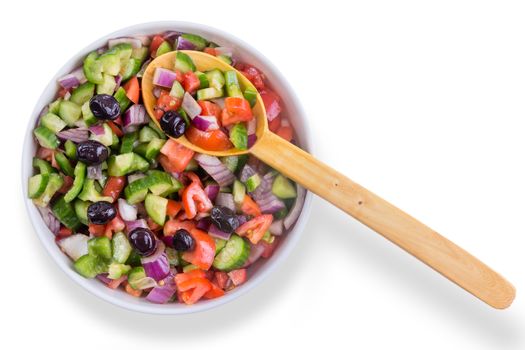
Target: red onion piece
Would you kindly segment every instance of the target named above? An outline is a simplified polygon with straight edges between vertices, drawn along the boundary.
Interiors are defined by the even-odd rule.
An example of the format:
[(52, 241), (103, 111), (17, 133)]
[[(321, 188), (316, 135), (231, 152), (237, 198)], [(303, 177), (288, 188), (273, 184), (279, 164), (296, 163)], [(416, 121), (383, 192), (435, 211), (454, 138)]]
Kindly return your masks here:
[(115, 75), (115, 81), (116, 85), (114, 91), (115, 92), (120, 88), (122, 81), (122, 77), (121, 75), (117, 75), (116, 77)]
[(87, 176), (90, 180), (91, 179), (99, 180), (103, 178), (101, 164), (97, 164), (99, 165), (88, 166), (87, 169)]
[(133, 38), (140, 40), (143, 46), (149, 46), (151, 42), (151, 40), (150, 36), (146, 35), (134, 35)]
[(147, 277), (150, 277), (157, 281), (160, 281), (168, 275), (170, 271), (170, 267), (169, 262), (167, 256), (165, 252), (165, 244), (161, 241), (157, 241), (157, 246), (156, 250), (152, 255), (147, 257), (141, 258), (141, 262), (144, 268)]
[(181, 36), (179, 36), (177, 40), (176, 50), (195, 50), (196, 47), (195, 46), (192, 42), (186, 39)]
[(211, 185), (207, 185), (204, 189), (204, 191), (208, 197), (211, 201), (215, 201), (220, 189), (220, 186), (215, 184), (209, 184)]
[(247, 145), (248, 147), (249, 148), (253, 146), (257, 140), (257, 136), (254, 134), (250, 135), (248, 135)]
[(247, 267), (254, 263), (260, 258), (263, 253), (265, 249), (265, 248), (262, 244), (258, 244), (254, 245), (250, 243), (251, 248), (249, 256), (246, 262), (243, 267)]
[(232, 193), (226, 193), (220, 192), (217, 196), (215, 203), (216, 206), (221, 206), (226, 207), (230, 209), (235, 212), (235, 204)]
[(145, 124), (149, 122), (149, 118), (143, 105), (139, 104), (135, 104), (126, 110), (123, 116), (123, 128), (127, 128), (131, 126), (136, 126)]
[(219, 229), (213, 224), (211, 224), (208, 230), (208, 234), (213, 237), (221, 239), (228, 240), (231, 236), (232, 233), (228, 233), (224, 232)]
[(131, 221), (135, 221), (137, 218), (137, 208), (133, 205), (128, 204), (126, 200), (122, 198), (118, 198), (118, 210), (119, 214), (123, 220), (127, 222)]
[(306, 190), (301, 186), (297, 184), (296, 186), (297, 192), (297, 196), (295, 201), (290, 211), (286, 217), (284, 219), (284, 226), (287, 230), (290, 229), (297, 220), (299, 216), (303, 206), (306, 194)]
[(217, 120), (218, 119), (214, 116), (196, 116), (196, 117), (192, 119), (192, 125), (196, 127), (198, 129), (202, 131), (208, 131), (220, 129)]
[(107, 276), (109, 275), (106, 273), (102, 274), (99, 274), (95, 277), (98, 279), (103, 282), (103, 283), (107, 285), (108, 284), (113, 280), (111, 278), (110, 280)]
[(196, 228), (204, 231), (208, 231), (211, 224), (211, 220), (209, 216), (199, 220), (196, 225)]
[(110, 49), (116, 45), (122, 43), (126, 43), (130, 44), (133, 48), (141, 48), (142, 46), (142, 42), (140, 39), (131, 37), (122, 37), (120, 38), (116, 38), (108, 40), (108, 48)]
[(60, 139), (66, 140), (70, 140), (73, 142), (77, 143), (87, 141), (89, 138), (89, 133), (87, 128), (79, 127), (81, 128), (72, 128), (65, 130), (60, 131), (57, 135)]
[(141, 219), (137, 220), (129, 221), (125, 221), (126, 229), (128, 233), (132, 231), (136, 228), (149, 228), (146, 221), (147, 220)]
[(195, 118), (196, 116), (201, 115), (200, 114), (202, 110), (198, 103), (197, 102), (192, 96), (192, 95), (187, 92), (185, 92), (182, 103), (182, 108), (188, 115), (191, 119)]
[(215, 99), (209, 100), (212, 102), (216, 104), (222, 109), (226, 108), (225, 107), (225, 98), (217, 98), (219, 99)]
[(90, 127), (89, 126), (89, 131), (90, 131), (94, 134), (98, 136), (103, 135), (105, 132), (105, 130), (102, 124), (96, 124), (98, 125), (94, 125)]
[(248, 135), (252, 135), (256, 133), (256, 119), (254, 118), (247, 123), (247, 133)]
[(273, 180), (275, 176), (275, 173), (269, 172), (262, 177), (260, 185), (253, 191), (252, 195), (255, 200), (263, 213), (274, 213), (285, 208), (285, 203), (275, 196), (272, 191)]
[(281, 219), (282, 220), (277, 220), (273, 221), (269, 229), (270, 233), (273, 235), (274, 235), (278, 236), (283, 234), (284, 230), (283, 220)]
[(82, 67), (79, 67), (72, 72), (58, 79), (58, 82), (60, 86), (66, 89), (70, 89), (75, 87), (87, 81), (85, 75), (84, 75)]
[(243, 183), (247, 181), (249, 178), (257, 173), (255, 169), (250, 165), (249, 164), (245, 164), (241, 172), (239, 179)]
[(42, 218), (47, 226), (53, 234), (57, 235), (59, 231), (60, 227), (60, 223), (58, 219), (56, 218), (52, 212), (49, 207), (37, 207), (41, 214)]
[(74, 234), (58, 241), (57, 243), (63, 252), (67, 255), (74, 261), (75, 261), (82, 256), (88, 253), (88, 244), (89, 236), (82, 234)]
[(173, 44), (177, 39), (180, 35), (182, 33), (175, 31), (165, 31), (162, 36), (164, 40), (168, 41)]
[(235, 179), (235, 175), (216, 157), (203, 154), (196, 154), (194, 158), (199, 164), (221, 187), (231, 185)]
[(162, 304), (166, 303), (172, 298), (176, 291), (176, 285), (174, 280), (174, 276), (171, 272), (169, 275), (157, 283), (157, 284), (149, 293), (146, 297), (147, 300), (153, 303)]
[(165, 68), (159, 67), (158, 66), (155, 70), (153, 78), (153, 84), (159, 86), (169, 88), (171, 88), (173, 84), (177, 77), (175, 72)]

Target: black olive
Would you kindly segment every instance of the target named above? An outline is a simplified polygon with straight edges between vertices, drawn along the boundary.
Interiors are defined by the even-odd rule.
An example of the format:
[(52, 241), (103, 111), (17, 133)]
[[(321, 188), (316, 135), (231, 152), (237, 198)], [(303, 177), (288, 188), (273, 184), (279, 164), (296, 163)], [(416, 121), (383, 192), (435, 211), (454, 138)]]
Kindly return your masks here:
[(193, 238), (187, 230), (183, 229), (178, 229), (173, 237), (173, 246), (175, 250), (183, 252), (184, 251), (189, 251), (193, 250), (195, 246), (195, 242)]
[(132, 230), (129, 234), (129, 239), (132, 245), (137, 251), (139, 255), (144, 256), (148, 256), (154, 253), (156, 248), (156, 240), (154, 234), (150, 230), (146, 228), (139, 227)]
[(220, 230), (226, 233), (232, 233), (238, 228), (240, 224), (238, 219), (234, 212), (230, 209), (226, 207), (221, 206), (217, 206), (212, 208), (210, 217), (213, 224)]
[(163, 131), (170, 136), (177, 138), (181, 137), (185, 132), (186, 128), (186, 124), (182, 116), (178, 113), (174, 111), (166, 111), (163, 115), (160, 121), (160, 124)]
[(108, 157), (108, 150), (106, 146), (97, 141), (89, 140), (79, 143), (77, 147), (77, 156), (78, 160), (88, 165), (97, 165), (105, 161)]
[(116, 211), (114, 207), (111, 203), (101, 201), (99, 202), (95, 202), (89, 205), (87, 211), (87, 216), (90, 223), (99, 225), (103, 225), (113, 219), (116, 215)]
[(104, 120), (113, 120), (117, 119), (121, 112), (120, 106), (117, 100), (113, 96), (105, 94), (97, 94), (90, 99), (89, 106), (91, 111), (96, 118)]

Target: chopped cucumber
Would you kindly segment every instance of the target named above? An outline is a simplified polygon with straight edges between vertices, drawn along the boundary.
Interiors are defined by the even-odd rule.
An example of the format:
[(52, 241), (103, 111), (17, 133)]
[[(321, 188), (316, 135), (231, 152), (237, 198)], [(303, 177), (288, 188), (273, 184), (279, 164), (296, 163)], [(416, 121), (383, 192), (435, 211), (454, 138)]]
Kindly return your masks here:
[(225, 78), (225, 82), (227, 94), (230, 97), (243, 97), (238, 80), (236, 71), (226, 71), (224, 74)]
[(76, 147), (75, 143), (70, 140), (66, 140), (64, 144), (65, 153), (67, 157), (71, 160), (76, 160)]
[(49, 113), (58, 114), (61, 101), (62, 101), (62, 98), (60, 98), (52, 102), (48, 105), (48, 111)]
[(74, 170), (70, 162), (66, 156), (62, 153), (58, 152), (55, 155), (55, 159), (61, 171), (65, 174), (69, 176), (74, 176)]
[(246, 194), (246, 189), (243, 183), (237, 180), (235, 180), (233, 184), (233, 196), (234, 202), (237, 206), (241, 206), (244, 200), (244, 198)]
[(212, 87), (208, 87), (210, 88), (199, 89), (197, 92), (197, 99), (200, 100), (209, 100), (222, 97), (223, 93), (222, 89), (223, 88), (219, 89)]
[(91, 110), (89, 106), (89, 101), (83, 104), (81, 108), (82, 118), (85, 123), (88, 127), (97, 123), (99, 121), (98, 120), (94, 115)]
[(135, 58), (130, 58), (126, 65), (122, 67), (120, 73), (122, 77), (122, 81), (124, 82), (134, 76), (139, 72), (142, 65), (142, 60)]
[(167, 139), (167, 137), (164, 133), (155, 123), (150, 117), (150, 120), (148, 124), (148, 126), (157, 132), (159, 138), (165, 140)]
[(63, 101), (60, 103), (59, 112), (59, 116), (66, 122), (68, 126), (74, 126), (76, 121), (80, 118), (81, 114), (81, 107), (76, 104), (76, 103), (69, 101)]
[(149, 167), (149, 163), (139, 155), (135, 153), (130, 152), (130, 153), (121, 154), (116, 156), (114, 155), (111, 156), (108, 161), (108, 176), (123, 176), (136, 171), (145, 172)]
[(42, 147), (51, 149), (55, 149), (59, 146), (60, 142), (52, 130), (49, 129), (44, 126), (41, 126), (36, 128), (33, 132), (39, 143)]
[(76, 165), (74, 171), (74, 178), (73, 185), (65, 195), (64, 198), (66, 202), (70, 202), (77, 197), (82, 190), (84, 183), (86, 175), (86, 165), (79, 161)]
[(208, 45), (208, 41), (200, 36), (194, 34), (184, 33), (185, 34), (181, 34), (181, 37), (190, 42), (194, 45), (196, 51), (201, 51)]
[(143, 126), (139, 133), (139, 142), (148, 142), (156, 138), (158, 138), (158, 136), (157, 132), (148, 126)]
[(183, 186), (181, 182), (180, 182), (176, 179), (172, 177), (171, 179), (172, 183), (172, 186), (165, 191), (159, 194), (159, 196), (164, 197), (166, 197), (171, 194), (179, 191)]
[(178, 266), (179, 264), (179, 259), (178, 252), (174, 249), (166, 246), (165, 251), (170, 265), (174, 266)]
[(165, 172), (157, 170), (150, 170), (148, 173), (149, 181), (149, 190), (155, 195), (159, 195), (165, 192), (173, 186), (172, 176)]
[(155, 286), (155, 280), (149, 277), (147, 277), (144, 268), (141, 266), (137, 266), (132, 269), (128, 274), (128, 282), (130, 286), (134, 289), (140, 290), (150, 288)]
[(103, 74), (103, 81), (102, 83), (97, 85), (96, 90), (97, 94), (106, 94), (111, 95), (114, 93), (116, 86), (116, 82), (114, 76), (104, 73)]
[(127, 96), (126, 93), (125, 89), (123, 87), (119, 87), (119, 89), (115, 92), (114, 97), (117, 101), (119, 104), (121, 111), (122, 115), (126, 109), (127, 109), (131, 102)]
[(247, 87), (244, 92), (244, 98), (249, 102), (251, 107), (253, 108), (256, 102), (257, 98), (257, 93), (258, 93), (256, 89), (251, 87)]
[(162, 55), (171, 51), (172, 51), (171, 45), (167, 41), (163, 41), (156, 51), (156, 53), (155, 57), (158, 57)]
[(175, 65), (174, 66), (175, 70), (179, 70), (183, 73), (185, 73), (189, 71), (195, 71), (196, 69), (195, 65), (190, 57), (186, 54), (182, 52), (178, 51), (176, 55)]
[(48, 113), (42, 117), (40, 122), (42, 126), (43, 126), (56, 133), (60, 132), (63, 128), (65, 128), (67, 124), (58, 116), (52, 113)]
[(141, 257), (136, 250), (132, 250), (126, 262), (127, 265), (134, 266), (141, 266)]
[(175, 80), (170, 91), (170, 95), (180, 99), (182, 99), (185, 91), (181, 84), (176, 80)]
[(53, 204), (52, 209), (53, 213), (59, 221), (67, 227), (73, 230), (77, 229), (81, 224), (77, 217), (75, 212), (71, 204), (65, 201), (63, 195)]
[(28, 194), (29, 198), (33, 199), (38, 197), (42, 195), (44, 192), (46, 188), (49, 181), (49, 174), (45, 173), (46, 174), (38, 174), (33, 176), (29, 178), (28, 187)]
[(223, 74), (220, 70), (216, 69), (215, 69), (205, 73), (207, 77), (209, 82), (209, 86), (217, 89), (222, 91), (222, 89), (225, 84), (225, 78)]
[(132, 182), (127, 185), (124, 190), (124, 194), (128, 203), (131, 204), (135, 204), (144, 201), (148, 193), (148, 189), (150, 185), (150, 177), (145, 177), (140, 179), (139, 179)]
[(177, 111), (183, 118), (187, 127), (190, 126), (191, 122), (189, 117), (185, 111), (184, 109), (180, 108)]
[(111, 242), (108, 237), (102, 236), (104, 237), (97, 237), (91, 238), (88, 242), (88, 254), (94, 256), (99, 257), (107, 261), (112, 258), (112, 251)]
[(257, 173), (255, 173), (255, 174), (248, 178), (245, 183), (246, 184), (246, 188), (248, 192), (252, 192), (259, 186), (261, 182), (261, 178), (259, 174)]
[(93, 278), (97, 275), (106, 272), (108, 268), (106, 262), (99, 258), (91, 255), (87, 254), (82, 256), (77, 260), (75, 261), (74, 266), (75, 270), (81, 275), (87, 278)]
[(53, 168), (50, 163), (44, 160), (34, 157), (32, 163), (33, 167), (38, 168), (40, 173), (43, 174), (53, 173), (57, 170)]
[[(113, 48), (99, 56), (98, 60), (102, 66), (102, 70), (103, 72), (112, 76), (115, 76), (119, 74), (121, 66), (121, 62), (119, 53), (117, 49)], [(99, 84), (101, 83), (96, 83)]]
[(155, 159), (158, 155), (159, 154), (162, 147), (166, 141), (161, 139), (156, 138), (152, 140), (151, 140), (147, 145), (144, 156), (147, 160), (151, 161)]
[(102, 73), (103, 69), (102, 64), (98, 59), (98, 55), (96, 51), (92, 51), (85, 59), (83, 65), (83, 71), (88, 81), (95, 84), (99, 84), (103, 82), (103, 78)]
[(139, 48), (133, 48), (132, 51), (131, 58), (134, 59), (138, 60), (140, 62), (144, 61), (148, 56), (149, 52), (149, 51), (148, 47), (144, 46), (143, 46)]
[(128, 239), (124, 233), (118, 232), (113, 236), (112, 241), (113, 261), (124, 264), (128, 259), (131, 253), (132, 249)]
[(121, 154), (128, 153), (133, 151), (133, 147), (135, 142), (138, 138), (138, 131), (135, 131), (128, 133), (123, 136), (121, 144), (120, 151)]
[(131, 266), (120, 263), (111, 263), (108, 267), (108, 278), (113, 279), (117, 279), (123, 276), (124, 275), (128, 274), (131, 269)]
[(198, 71), (195, 72), (195, 73), (197, 77), (198, 77), (200, 82), (199, 86), (201, 89), (208, 88), (209, 86), (209, 81), (207, 76), (205, 73)]
[(46, 207), (49, 203), (52, 198), (55, 194), (62, 186), (64, 182), (62, 176), (56, 173), (49, 173), (49, 180), (47, 185), (43, 193), (38, 197), (33, 200), (34, 204), (41, 207)]
[(76, 199), (74, 203), (74, 207), (75, 213), (82, 224), (87, 225), (89, 224), (87, 216), (87, 210), (91, 202), (87, 201), (83, 201), (79, 199)]
[(109, 196), (102, 196), (97, 189), (95, 185), (95, 180), (93, 179), (85, 178), (82, 190), (79, 195), (78, 193), (78, 198), (84, 201), (88, 201), (95, 202), (100, 201), (113, 202), (113, 198)]
[(87, 102), (93, 97), (95, 89), (95, 85), (89, 81), (77, 87), (72, 91), (71, 96), (69, 100), (70, 101), (80, 106)]
[(217, 269), (223, 271), (228, 271), (233, 270), (240, 267), (244, 265), (249, 256), (250, 252), (250, 246), (244, 239), (234, 233), (227, 242), (223, 249), (218, 253), (213, 262), (213, 266)]
[(215, 240), (216, 249), (215, 254), (216, 255), (226, 246), (227, 240), (222, 239), (218, 238), (213, 239)]
[(231, 65), (233, 62), (231, 57), (226, 55), (220, 55), (218, 56), (217, 57), (217, 58), (223, 61), (229, 65)]
[(235, 172), (236, 171), (239, 160), (240, 159), (236, 156), (228, 156), (220, 158), (222, 162), (231, 172)]
[(106, 122), (102, 124), (104, 131), (102, 134), (98, 135), (92, 133), (89, 138), (90, 140), (94, 140), (99, 142), (108, 147), (112, 145), (114, 141), (114, 137), (113, 136), (114, 134), (111, 128)]
[(272, 187), (273, 194), (282, 199), (291, 199), (297, 197), (297, 193), (294, 184), (284, 176), (280, 174), (275, 177)]
[(244, 150), (248, 148), (248, 140), (247, 131), (246, 127), (244, 123), (236, 123), (230, 131), (230, 137), (229, 135), (230, 140), (232, 143), (237, 149)]
[(145, 199), (145, 207), (146, 211), (153, 221), (159, 225), (164, 225), (166, 217), (167, 208), (168, 200), (165, 198), (151, 194), (148, 194)]

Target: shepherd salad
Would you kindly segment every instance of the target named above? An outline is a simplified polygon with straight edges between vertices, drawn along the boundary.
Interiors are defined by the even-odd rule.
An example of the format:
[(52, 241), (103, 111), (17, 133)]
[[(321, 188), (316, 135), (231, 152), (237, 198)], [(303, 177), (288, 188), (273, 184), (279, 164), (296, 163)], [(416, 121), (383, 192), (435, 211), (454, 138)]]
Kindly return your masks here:
[[(262, 96), (266, 108), (270, 129), (289, 141), (293, 140), (293, 131), (280, 107), (279, 97), (269, 89), (265, 76), (256, 68), (246, 63), (236, 61), (231, 49), (219, 46), (199, 36), (186, 33), (166, 32), (158, 35), (110, 39), (107, 46), (87, 55), (82, 66), (58, 80), (60, 87), (56, 98), (42, 112), (33, 132), (38, 145), (33, 161), (35, 172), (28, 180), (28, 195), (40, 211), (61, 250), (71, 258), (75, 270), (85, 278), (96, 278), (112, 289), (122, 288), (129, 294), (159, 304), (175, 302), (193, 304), (202, 299), (217, 298), (245, 282), (255, 264), (270, 257), (281, 239), (297, 220), (305, 197), (305, 190), (251, 155), (217, 157), (196, 153), (165, 136), (177, 130), (204, 149), (217, 149), (249, 147), (255, 140), (254, 117), (248, 118), (256, 91), (241, 91), (229, 72), (199, 72), (175, 65), (174, 71), (158, 73), (161, 77), (170, 74), (171, 84), (161, 84), (162, 79), (157, 76), (158, 98), (155, 116), (149, 116), (141, 102), (140, 79), (151, 58), (173, 50), (193, 50), (204, 51), (225, 60), (248, 77)], [(188, 94), (200, 111), (193, 116), (184, 101)], [(232, 113), (232, 106), (243, 106), (241, 114)], [(162, 131), (150, 117), (161, 119)]]

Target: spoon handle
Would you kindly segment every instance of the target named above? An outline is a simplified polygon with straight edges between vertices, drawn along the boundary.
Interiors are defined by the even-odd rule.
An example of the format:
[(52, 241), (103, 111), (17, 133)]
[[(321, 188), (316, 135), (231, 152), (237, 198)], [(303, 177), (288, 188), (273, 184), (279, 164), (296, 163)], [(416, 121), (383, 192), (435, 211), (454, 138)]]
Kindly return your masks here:
[(455, 244), (404, 212), (330, 167), (324, 164), (306, 152), (270, 132), (266, 132), (251, 149), (251, 153), (267, 164), (352, 216), (380, 234), (464, 289), (494, 308), (502, 309), (510, 306), (515, 296), (515, 288), (505, 279), (476, 258)]

